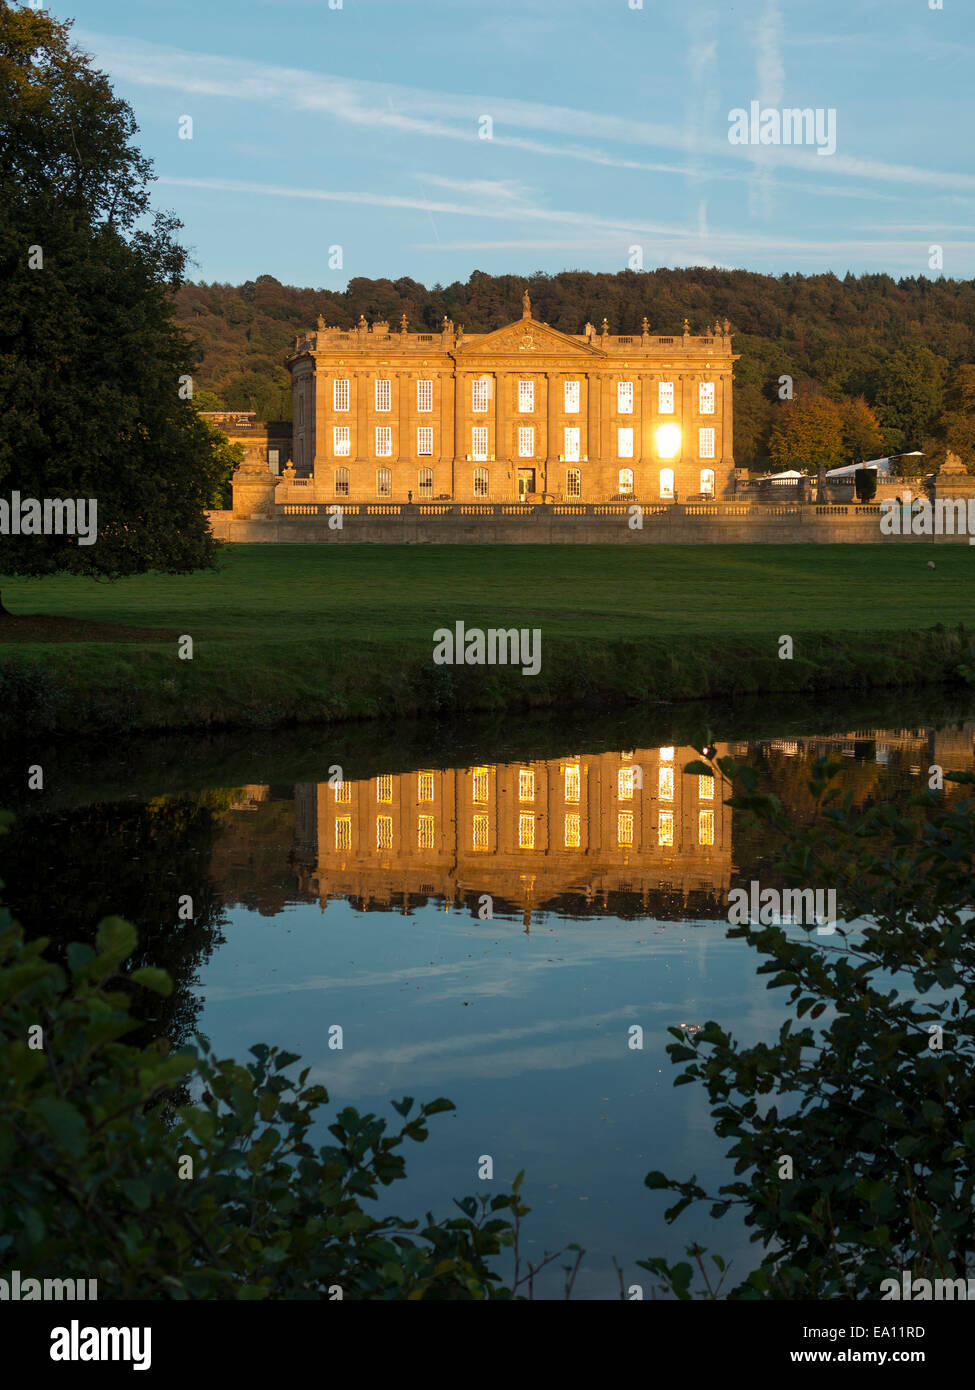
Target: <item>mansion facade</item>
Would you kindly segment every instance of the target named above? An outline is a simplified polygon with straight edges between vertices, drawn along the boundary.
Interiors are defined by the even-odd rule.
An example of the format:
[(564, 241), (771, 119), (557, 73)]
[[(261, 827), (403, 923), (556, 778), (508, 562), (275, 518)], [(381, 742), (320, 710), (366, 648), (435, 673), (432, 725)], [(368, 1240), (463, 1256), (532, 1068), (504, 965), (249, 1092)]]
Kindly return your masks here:
[(287, 361), (293, 388), (292, 458), (297, 478), (308, 480), (309, 502), (531, 502), (678, 501), (730, 497), (734, 490), (732, 403), (733, 354), (728, 321), (693, 337), (686, 319), (682, 336), (651, 336), (645, 319), (641, 335), (611, 335), (605, 318), (600, 332), (590, 323), (582, 336), (569, 336), (533, 319), (526, 292), (521, 321), (487, 334), (469, 334), (445, 318), (440, 333), (410, 333), (405, 315), (397, 332), (386, 322), (360, 322), (355, 329), (328, 328), (320, 317), (317, 330), (297, 339)]

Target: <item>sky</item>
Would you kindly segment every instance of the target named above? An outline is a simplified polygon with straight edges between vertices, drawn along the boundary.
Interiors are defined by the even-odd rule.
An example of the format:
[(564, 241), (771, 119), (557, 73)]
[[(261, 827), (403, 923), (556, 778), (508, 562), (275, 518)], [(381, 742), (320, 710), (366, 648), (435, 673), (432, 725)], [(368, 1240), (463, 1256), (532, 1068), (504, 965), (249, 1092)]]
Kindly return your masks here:
[[(152, 202), (180, 216), (195, 280), (239, 283), (265, 273), (294, 285), (341, 290), (352, 276), (411, 278), (429, 285), (467, 279), (474, 269), (497, 274), (707, 265), (763, 272), (975, 276), (975, 96), (975, 0), (899, 0), (390, 0), (70, 0), (51, 13), (75, 21), (73, 37), (132, 107), (157, 177)], [(809, 143), (784, 143), (779, 114), (788, 107), (820, 113)]]

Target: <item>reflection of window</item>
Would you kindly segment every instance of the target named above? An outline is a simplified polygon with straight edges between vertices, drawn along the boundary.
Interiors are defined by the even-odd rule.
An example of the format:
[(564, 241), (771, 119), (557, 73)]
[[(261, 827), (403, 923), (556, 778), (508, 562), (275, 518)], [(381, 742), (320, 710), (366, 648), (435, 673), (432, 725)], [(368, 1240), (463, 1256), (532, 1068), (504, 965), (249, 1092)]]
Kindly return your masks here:
[(337, 803), (349, 803), (351, 799), (351, 783), (344, 782), (333, 783), (333, 789), (334, 801)]
[(432, 772), (422, 772), (418, 774), (418, 801), (423, 802), (432, 802), (434, 799), (434, 776)]
[(674, 840), (674, 817), (672, 812), (666, 812), (662, 811), (659, 816), (658, 837), (658, 846), (673, 846)]
[(669, 414), (674, 413), (674, 386), (673, 382), (664, 382), (662, 381), (658, 383), (658, 413), (663, 414)]
[(713, 459), (715, 456), (715, 431), (713, 427), (708, 427), (699, 429), (699, 457), (703, 459)]
[(633, 381), (620, 381), (617, 383), (618, 391), (618, 398), (617, 409), (618, 413), (633, 413)]
[(518, 408), (521, 413), (534, 412), (534, 381), (530, 380), (519, 380), (518, 387)]
[(392, 775), (381, 775), (376, 778), (376, 801), (382, 803), (390, 803), (392, 799)]
[(418, 380), (416, 384), (417, 388), (417, 412), (430, 412), (433, 408), (433, 380)]
[(349, 492), (349, 470), (346, 468), (339, 468), (335, 470), (335, 489), (336, 495), (341, 495), (348, 496)]
[(474, 427), (472, 430), (472, 452), (475, 460), (486, 460), (488, 448), (488, 431), (487, 427)]
[(377, 849), (391, 848), (392, 844), (392, 817), (387, 815), (378, 815), (376, 818)]
[(580, 848), (580, 814), (571, 813), (565, 815), (564, 826), (564, 844), (566, 848)]
[(633, 427), (627, 427), (625, 428), (618, 428), (618, 457), (623, 458), (633, 458)]
[(487, 815), (474, 815), (472, 831), (474, 849), (487, 849), (489, 837), (489, 821)]
[(523, 849), (535, 849), (535, 816), (531, 813), (519, 813), (519, 847)]
[(713, 800), (715, 783), (713, 775), (699, 775), (698, 782), (698, 793), (699, 799), (706, 800)]
[(349, 410), (349, 379), (335, 379), (333, 382), (333, 410), (337, 412)]
[(661, 469), (660, 476), (660, 494), (661, 498), (668, 498), (672, 499), (674, 495), (674, 469)]
[(669, 801), (673, 800), (674, 790), (674, 772), (673, 767), (660, 767), (658, 775), (658, 793), (659, 799)]
[(577, 469), (568, 469), (566, 472), (566, 492), (568, 497), (581, 497), (581, 470)]
[(488, 496), (489, 488), (489, 470), (482, 468), (478, 468), (474, 470), (473, 479), (473, 491), (475, 497), (484, 497)]
[(376, 457), (391, 457), (392, 452), (391, 427), (388, 426), (384, 427), (376, 427), (375, 436), (375, 445)]
[(624, 767), (619, 769), (618, 774), (618, 799), (623, 800), (629, 800), (633, 798), (634, 778), (634, 769), (631, 767)]
[(699, 842), (701, 846), (714, 846), (714, 810), (699, 811)]
[(417, 432), (417, 455), (433, 455), (433, 427), (418, 427)]
[(634, 820), (632, 812), (618, 812), (618, 847), (632, 848), (633, 842), (633, 824)]
[(575, 462), (580, 461), (581, 451), (581, 431), (579, 427), (565, 427), (564, 432), (564, 457), (566, 461)]
[(699, 382), (699, 414), (713, 414), (715, 410), (715, 386), (713, 382)]
[(347, 816), (336, 817), (335, 824), (335, 850), (347, 850), (351, 848), (351, 817)]
[(429, 497), (432, 496), (433, 483), (434, 477), (432, 469), (425, 468), (418, 471), (418, 489), (421, 496)]
[(533, 458), (535, 451), (534, 440), (535, 432), (533, 427), (519, 427), (518, 432), (518, 441), (519, 457), (524, 458)]
[(619, 469), (618, 480), (618, 489), (620, 493), (633, 493), (633, 470), (629, 468)]
[(388, 412), (391, 408), (391, 382), (388, 380), (375, 380), (375, 408), (377, 412)]
[(478, 767), (473, 770), (473, 785), (472, 798), (475, 803), (486, 803), (488, 799), (489, 776), (487, 767)]
[(674, 747), (665, 747), (658, 750), (659, 760), (663, 762), (673, 761), (674, 755)]
[(564, 413), (578, 413), (580, 409), (580, 385), (579, 381), (564, 381)]
[(418, 820), (418, 849), (429, 849), (434, 847), (434, 817), (430, 815), (419, 815)]
[(391, 470), (383, 468), (377, 470), (376, 478), (377, 482), (377, 496), (382, 497), (387, 497), (391, 496)]
[(535, 775), (533, 770), (521, 769), (519, 773), (519, 800), (522, 802), (534, 802), (535, 798)]
[(564, 775), (564, 798), (567, 803), (578, 803), (580, 798), (580, 769), (579, 764), (565, 766)]

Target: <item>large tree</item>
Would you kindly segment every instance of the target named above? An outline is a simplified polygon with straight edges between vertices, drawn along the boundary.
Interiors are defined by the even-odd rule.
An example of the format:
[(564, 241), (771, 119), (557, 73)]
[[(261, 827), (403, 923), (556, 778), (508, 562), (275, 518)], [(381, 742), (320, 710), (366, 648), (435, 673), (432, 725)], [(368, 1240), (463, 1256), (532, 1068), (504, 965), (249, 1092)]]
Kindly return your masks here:
[(0, 573), (42, 573), (62, 569), (116, 576), (157, 569), (175, 572), (212, 565), (215, 547), (204, 513), (234, 464), (228, 443), (201, 420), (191, 398), (194, 349), (175, 321), (173, 295), (183, 276), (186, 255), (175, 239), (179, 222), (149, 209), (150, 165), (133, 143), (137, 129), (132, 112), (69, 39), (70, 24), (0, 1), (0, 400), (0, 497), (96, 499), (97, 542), (82, 546), (74, 536), (0, 535)]
[(839, 406), (824, 396), (803, 395), (785, 403), (771, 434), (769, 445), (770, 456), (778, 467), (786, 469), (805, 469), (814, 468), (820, 471), (837, 466), (844, 460), (843, 419)]
[(891, 354), (880, 370), (876, 398), (876, 413), (887, 434), (887, 443), (892, 452), (912, 451), (920, 448), (943, 407), (944, 383), (948, 368), (946, 360), (925, 347), (914, 343), (909, 343)]

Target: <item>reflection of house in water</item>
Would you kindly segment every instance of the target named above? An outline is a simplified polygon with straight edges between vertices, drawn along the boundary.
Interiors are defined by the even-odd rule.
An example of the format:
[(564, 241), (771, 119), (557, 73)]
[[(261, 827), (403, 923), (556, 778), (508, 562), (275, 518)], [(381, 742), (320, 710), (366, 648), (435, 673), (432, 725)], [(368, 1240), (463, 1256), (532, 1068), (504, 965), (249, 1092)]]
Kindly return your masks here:
[[(787, 740), (783, 739), (769, 740), (763, 747), (787, 756), (843, 756), (887, 764), (899, 756), (909, 773), (926, 775), (930, 766), (937, 765), (948, 771), (968, 771), (975, 768), (975, 721), (966, 721), (955, 726), (938, 729), (922, 727), (907, 729), (877, 729), (857, 730), (844, 734)], [(747, 754), (749, 744), (737, 745), (734, 751)]]
[(714, 778), (683, 773), (683, 765), (701, 757), (697, 749), (684, 747), (572, 756), (558, 759), (384, 775), (360, 782), (299, 784), (295, 789), (295, 864), (302, 890), (321, 898), (345, 897), (367, 906), (409, 905), (416, 900), (469, 901), (475, 914), (481, 894), (491, 895), (494, 912), (519, 910), (528, 924), (532, 910), (542, 907), (575, 916), (724, 917), (731, 876), (731, 810), (722, 803), (727, 793)]

